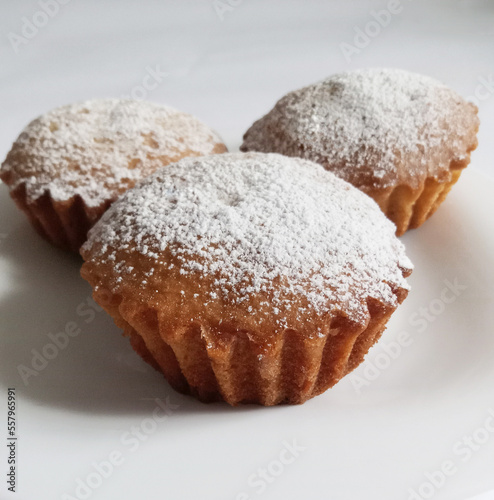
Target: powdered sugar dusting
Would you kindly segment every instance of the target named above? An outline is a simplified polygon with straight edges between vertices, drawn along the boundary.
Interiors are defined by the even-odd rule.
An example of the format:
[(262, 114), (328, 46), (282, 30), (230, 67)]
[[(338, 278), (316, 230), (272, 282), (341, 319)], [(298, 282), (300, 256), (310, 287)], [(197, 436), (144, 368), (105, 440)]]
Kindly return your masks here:
[[(395, 69), (365, 69), (338, 74), (320, 82), (290, 93), (283, 97), (268, 114), (253, 124), (244, 136), (243, 151), (277, 152), (291, 156), (300, 156), (317, 162), (358, 187), (371, 183), (382, 188), (393, 185), (398, 178), (415, 179), (437, 174), (440, 169), (447, 170), (452, 159), (464, 156), (466, 149), (464, 142), (465, 135), (473, 133), (478, 125), (475, 107), (462, 99), (457, 93), (430, 77)], [(443, 161), (437, 157), (442, 150), (452, 154)]]
[[(382, 213), (375, 202), (355, 188), (310, 161), (273, 154), (243, 153), (184, 159), (150, 176), (117, 200), (90, 232), (81, 253), (90, 259), (114, 263), (116, 252), (138, 252), (161, 265), (164, 252), (170, 252), (178, 263), (182, 276), (208, 275), (216, 277), (209, 292), (212, 301), (219, 297), (240, 304), (261, 292), (271, 295), (271, 314), (280, 316), (290, 308), (289, 294), (300, 294), (306, 297), (310, 308), (319, 315), (341, 306), (349, 316), (362, 320), (367, 314), (365, 299), (369, 296), (395, 306), (397, 300), (392, 288), (408, 288), (402, 272), (412, 269), (401, 242), (395, 237), (395, 227)], [(141, 276), (121, 262), (111, 266), (116, 290), (124, 280), (142, 280)]]
[(15, 189), (20, 183), (25, 183), (28, 199), (35, 200), (48, 190), (54, 200), (66, 200), (79, 194), (88, 206), (97, 206), (107, 200), (113, 200), (120, 193), (140, 179), (163, 165), (189, 155), (196, 156), (214, 153), (214, 147), (222, 142), (218, 135), (195, 117), (169, 107), (149, 102), (126, 99), (98, 99), (60, 107), (49, 112), (32, 121), (20, 135), (7, 159), (2, 166), (2, 175), (9, 175), (11, 189)]

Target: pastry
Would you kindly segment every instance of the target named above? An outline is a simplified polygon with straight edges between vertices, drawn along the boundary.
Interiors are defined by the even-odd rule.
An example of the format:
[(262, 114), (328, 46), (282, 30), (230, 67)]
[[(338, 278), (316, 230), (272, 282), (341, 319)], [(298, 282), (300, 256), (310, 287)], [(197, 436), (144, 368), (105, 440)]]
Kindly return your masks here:
[(361, 363), (369, 348), (378, 340), (389, 317), (409, 292), (405, 279), (413, 269), (393, 226), (371, 198), (311, 161), (274, 154), (252, 153), (227, 154), (182, 159), (144, 179), (117, 200), (90, 231), (81, 253), (85, 261), (80, 274), (94, 287), (94, 298), (125, 332), (135, 350), (163, 374), (176, 391), (193, 394), (203, 401), (223, 400), (231, 404), (254, 403), (265, 405), (300, 403), (328, 389)]
[(476, 106), (467, 102), (455, 92), (432, 78), (396, 69), (366, 69), (337, 74), (320, 82), (289, 93), (280, 99), (271, 111), (253, 124), (245, 134), (241, 151), (274, 152), (315, 161), (372, 197), (395, 224), (399, 236), (409, 229), (418, 227), (435, 212), (470, 161), (470, 154), (477, 146), (476, 134), (479, 124)]
[(118, 196), (141, 179), (159, 168), (184, 157), (226, 152), (226, 148), (217, 134), (193, 116), (162, 105), (149, 102), (120, 99), (100, 99), (59, 107), (32, 121), (17, 138), (1, 167), (0, 177), (9, 186), (11, 196), (28, 217), (38, 232), (56, 246), (78, 252), (90, 228)]

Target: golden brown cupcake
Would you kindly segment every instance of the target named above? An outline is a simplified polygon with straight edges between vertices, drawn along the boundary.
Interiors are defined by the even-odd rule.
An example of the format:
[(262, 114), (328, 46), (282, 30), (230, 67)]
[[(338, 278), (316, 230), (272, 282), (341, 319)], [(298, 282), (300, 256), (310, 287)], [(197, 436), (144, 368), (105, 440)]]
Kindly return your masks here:
[(19, 136), (1, 167), (0, 177), (9, 187), (12, 198), (26, 214), (39, 233), (56, 246), (77, 252), (86, 238), (87, 232), (117, 197), (139, 180), (161, 167), (185, 157), (226, 152), (226, 148), (217, 134), (207, 126), (192, 116), (169, 107), (149, 102), (120, 99), (100, 99), (60, 107), (32, 121)]
[(357, 366), (382, 333), (389, 317), (407, 295), (408, 287), (405, 279), (412, 267), (390, 221), (386, 219), (374, 201), (349, 184), (309, 161), (275, 154), (239, 153), (184, 159), (158, 171), (122, 195), (91, 230), (81, 252), (85, 261), (80, 274), (94, 287), (94, 299), (107, 310), (129, 338), (135, 350), (162, 372), (176, 390), (194, 395), (203, 401), (224, 400), (231, 404), (254, 403), (266, 405), (302, 402), (326, 390)]
[(420, 226), (439, 206), (470, 160), (470, 152), (477, 147), (476, 135), (479, 124), (476, 107), (466, 101), (455, 92), (432, 78), (396, 69), (367, 69), (337, 74), (323, 81), (289, 93), (279, 100), (270, 112), (251, 126), (244, 136), (242, 151), (274, 152), (313, 160), (371, 196), (397, 227), (397, 235), (403, 234), (406, 230)]

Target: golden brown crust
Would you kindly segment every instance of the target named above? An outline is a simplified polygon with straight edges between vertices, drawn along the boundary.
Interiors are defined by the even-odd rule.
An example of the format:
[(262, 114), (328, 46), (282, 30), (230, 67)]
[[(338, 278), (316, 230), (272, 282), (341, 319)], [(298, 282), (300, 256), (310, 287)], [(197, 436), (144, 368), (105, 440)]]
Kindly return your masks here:
[[(299, 331), (288, 330), (266, 342), (259, 343), (259, 333), (246, 330), (217, 327), (214, 331), (200, 321), (179, 325), (165, 305), (152, 306), (130, 301), (98, 285), (101, 281), (92, 274), (91, 266), (84, 264), (82, 275), (96, 287), (94, 298), (115, 320), (118, 326), (123, 327), (125, 335), (130, 337), (131, 345), (142, 358), (156, 369), (160, 370), (173, 388), (182, 393), (193, 395), (203, 402), (224, 401), (232, 405), (251, 403), (269, 406), (284, 403), (299, 404), (325, 391), (358, 366), (370, 348), (380, 337), (388, 320), (395, 308), (370, 300), (369, 305), (370, 316), (366, 324), (360, 325), (338, 315), (328, 319), (324, 335), (311, 337)], [(398, 290), (400, 303), (406, 296), (408, 291)]]
[(455, 160), (450, 163), (450, 169), (440, 179), (433, 177), (428, 177), (415, 189), (406, 184), (401, 184), (393, 188), (381, 189), (370, 186), (366, 186), (361, 189), (376, 201), (382, 210), (397, 227), (396, 234), (400, 236), (410, 229), (418, 228), (435, 213), (461, 175), (463, 169), (468, 166), (470, 159), (470, 154), (477, 146), (477, 141), (475, 136), (473, 142), (467, 149), (467, 154), (462, 161)]
[(10, 195), (20, 210), (24, 212), (36, 231), (49, 242), (62, 249), (77, 252), (86, 239), (87, 233), (111, 204), (109, 200), (98, 206), (87, 207), (81, 197), (77, 195), (66, 201), (56, 201), (52, 199), (48, 192), (34, 200), (30, 200), (26, 195), (26, 189), (25, 184), (20, 184), (17, 188), (10, 191)]

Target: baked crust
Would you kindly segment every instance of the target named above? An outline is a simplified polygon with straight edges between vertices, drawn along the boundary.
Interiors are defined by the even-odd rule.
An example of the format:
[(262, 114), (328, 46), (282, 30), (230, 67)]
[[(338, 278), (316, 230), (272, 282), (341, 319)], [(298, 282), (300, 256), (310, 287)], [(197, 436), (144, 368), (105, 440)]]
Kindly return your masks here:
[[(317, 328), (321, 333), (314, 335), (310, 328), (281, 330), (266, 338), (263, 332), (245, 328), (254, 326), (251, 318), (239, 318), (237, 310), (222, 308), (221, 314), (214, 319), (215, 310), (211, 310), (209, 322), (197, 316), (190, 316), (182, 301), (173, 303), (174, 297), (154, 305), (132, 301), (101, 287), (90, 266), (84, 266), (82, 275), (96, 288), (93, 297), (113, 318), (129, 339), (134, 350), (148, 363), (163, 374), (172, 387), (179, 392), (192, 395), (204, 402), (225, 401), (231, 405), (253, 403), (268, 406), (285, 403), (299, 404), (326, 391), (359, 365), (369, 350), (380, 338), (390, 317), (396, 308), (371, 299), (367, 303), (369, 317), (362, 325), (337, 314), (329, 315)], [(403, 301), (408, 292), (399, 288), (396, 292), (399, 303)], [(227, 314), (237, 320), (229, 325), (219, 323)], [(189, 291), (182, 282), (179, 287), (189, 296)], [(185, 312), (178, 319), (175, 314), (179, 309)]]

